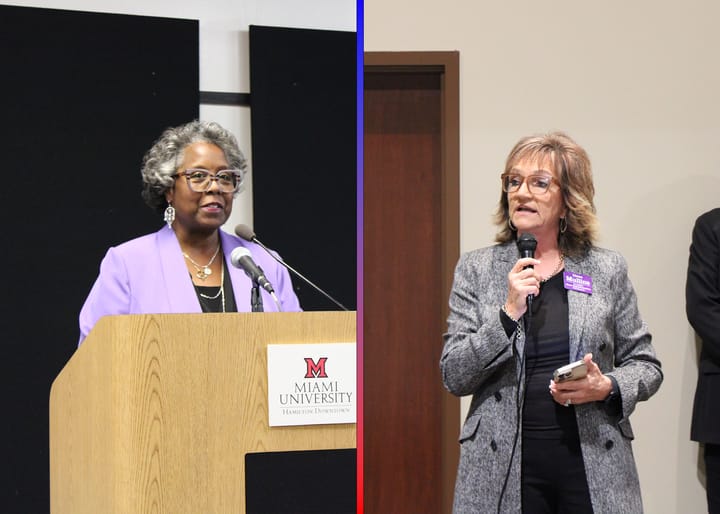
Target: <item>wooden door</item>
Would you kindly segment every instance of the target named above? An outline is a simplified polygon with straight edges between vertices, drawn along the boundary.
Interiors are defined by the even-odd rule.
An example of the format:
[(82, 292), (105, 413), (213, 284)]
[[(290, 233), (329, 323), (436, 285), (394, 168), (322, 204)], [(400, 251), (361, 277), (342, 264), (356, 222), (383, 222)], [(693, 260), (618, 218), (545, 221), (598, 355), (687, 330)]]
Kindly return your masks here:
[(450, 511), (458, 451), (459, 401), (443, 390), (438, 369), (453, 269), (459, 253), (459, 230), (458, 57), (457, 53), (432, 52), (428, 53), (367, 53), (365, 57), (364, 144), (364, 301), (363, 344), (364, 389), (363, 426), (364, 506), (366, 514), (437, 513)]

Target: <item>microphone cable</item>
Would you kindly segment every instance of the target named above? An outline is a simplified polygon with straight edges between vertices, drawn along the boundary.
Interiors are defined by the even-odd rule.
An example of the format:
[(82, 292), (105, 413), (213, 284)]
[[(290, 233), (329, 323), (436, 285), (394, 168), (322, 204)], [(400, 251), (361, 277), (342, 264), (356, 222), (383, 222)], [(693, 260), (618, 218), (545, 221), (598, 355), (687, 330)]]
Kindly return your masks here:
[[(524, 322), (525, 342), (523, 351), (520, 357), (520, 375), (518, 379), (516, 390), (516, 422), (515, 429), (510, 457), (497, 505), (497, 514), (501, 514), (501, 507), (511, 471), (514, 457), (520, 435), (521, 418), (526, 397), (527, 387), (521, 387), (523, 378), (527, 376), (524, 372), (526, 351), (530, 337), (530, 330), (532, 322), (532, 314), (529, 306), (525, 318), (526, 322)], [(518, 330), (522, 330), (519, 324), (513, 337), (513, 347), (517, 353), (517, 345)], [(522, 462), (518, 465), (522, 466)], [(532, 303), (530, 299), (529, 303)]]
[[(510, 458), (498, 501), (497, 509), (497, 513), (500, 514), (501, 510), (502, 501), (504, 497), (512, 468), (513, 461), (520, 435), (521, 419), (524, 407), (527, 389), (527, 379), (523, 387), (523, 379), (527, 377), (525, 366), (525, 360), (528, 344), (530, 340), (530, 333), (532, 325), (532, 308), (534, 295), (528, 295), (526, 299), (527, 303), (527, 310), (525, 316), (523, 316), (523, 325), (521, 328), (519, 322), (513, 338), (513, 347), (517, 353), (517, 340), (518, 330), (524, 330), (525, 334), (525, 341), (522, 353), (520, 357), (520, 371), (517, 383), (516, 392), (516, 424)], [(538, 243), (532, 234), (524, 233), (519, 236), (517, 243), (521, 258), (528, 257), (533, 257)], [(519, 473), (522, 474), (522, 468)]]

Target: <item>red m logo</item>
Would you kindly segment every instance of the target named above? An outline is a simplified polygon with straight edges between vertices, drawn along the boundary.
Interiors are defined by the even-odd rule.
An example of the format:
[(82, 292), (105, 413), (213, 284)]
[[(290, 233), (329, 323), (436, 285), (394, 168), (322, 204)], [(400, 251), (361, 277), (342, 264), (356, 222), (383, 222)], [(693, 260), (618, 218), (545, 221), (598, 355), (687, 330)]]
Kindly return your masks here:
[(316, 364), (312, 358), (306, 357), (308, 358), (304, 358), (307, 366), (306, 374), (304, 378), (328, 378), (325, 368), (327, 357), (321, 357)]

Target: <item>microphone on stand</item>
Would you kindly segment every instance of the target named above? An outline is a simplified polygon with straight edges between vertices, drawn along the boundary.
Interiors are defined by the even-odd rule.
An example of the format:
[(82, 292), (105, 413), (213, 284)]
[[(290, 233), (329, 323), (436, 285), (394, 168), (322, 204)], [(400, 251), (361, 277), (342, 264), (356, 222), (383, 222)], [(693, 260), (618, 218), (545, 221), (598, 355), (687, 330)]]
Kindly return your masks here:
[(279, 311), (282, 311), (281, 305), (275, 293), (272, 285), (265, 275), (262, 269), (255, 263), (249, 250), (243, 247), (236, 247), (231, 253), (231, 263), (237, 268), (244, 270), (253, 283), (254, 287), (251, 296), (252, 312), (263, 312), (262, 299), (257, 290), (258, 287), (261, 287), (270, 294), (277, 306)]
[(277, 256), (265, 246), (262, 242), (258, 240), (255, 234), (251, 228), (244, 224), (240, 224), (235, 227), (235, 233), (241, 238), (247, 241), (253, 242), (257, 244), (275, 260), (288, 270), (327, 298), (344, 311), (350, 310), (322, 289)]

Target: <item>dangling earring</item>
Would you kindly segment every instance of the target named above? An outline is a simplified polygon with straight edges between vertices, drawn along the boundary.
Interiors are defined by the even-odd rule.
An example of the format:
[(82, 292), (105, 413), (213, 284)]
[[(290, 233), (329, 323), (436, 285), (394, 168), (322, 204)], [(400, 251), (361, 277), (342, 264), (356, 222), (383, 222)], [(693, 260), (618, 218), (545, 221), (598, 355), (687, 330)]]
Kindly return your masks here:
[(567, 229), (567, 221), (565, 217), (561, 217), (559, 221), (560, 231), (561, 235), (563, 232), (564, 234)]
[(172, 223), (174, 222), (175, 218), (175, 210), (173, 206), (169, 203), (168, 204), (168, 205), (164, 212), (164, 220), (169, 228), (172, 230)]
[(510, 230), (514, 232), (518, 230), (517, 229), (513, 224), (510, 217), (508, 217), (507, 223)]

